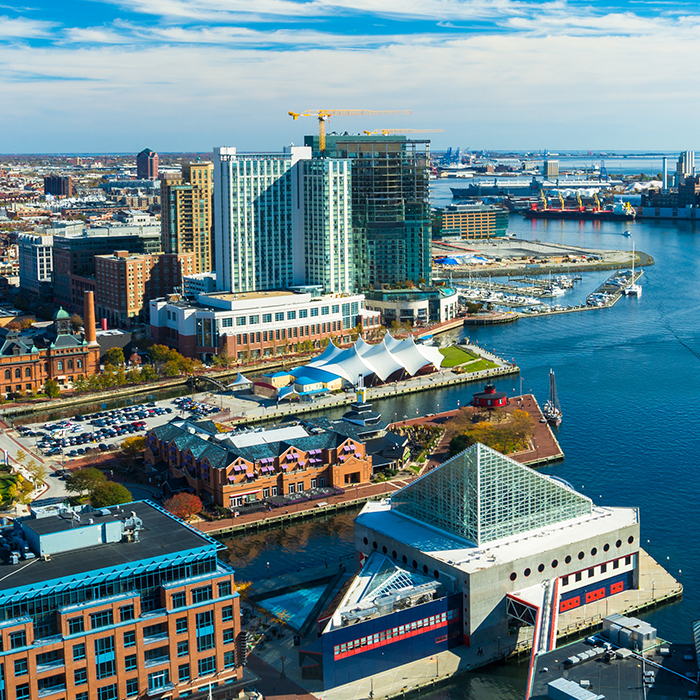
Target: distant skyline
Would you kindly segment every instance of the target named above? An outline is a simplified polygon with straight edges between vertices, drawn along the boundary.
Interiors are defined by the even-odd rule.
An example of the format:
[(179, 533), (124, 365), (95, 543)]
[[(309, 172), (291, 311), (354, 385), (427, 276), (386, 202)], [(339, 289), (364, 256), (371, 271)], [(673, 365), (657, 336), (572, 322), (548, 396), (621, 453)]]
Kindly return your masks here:
[(364, 129), (401, 127), (443, 129), (446, 133), (426, 134), (436, 148), (677, 151), (700, 148), (695, 122), (700, 106), (700, 67), (697, 60), (700, 11), (695, 3), (616, 0), (609, 2), (524, 2), (520, 0), (171, 0), (40, 0), (16, 6), (0, 0), (0, 153), (137, 152), (147, 146), (159, 152), (208, 152), (215, 145), (231, 145), (243, 150), (278, 150), (316, 131), (317, 123), (310, 116), (293, 122), (286, 112), (313, 109), (412, 109), (413, 115), (331, 118), (328, 131), (359, 133)]

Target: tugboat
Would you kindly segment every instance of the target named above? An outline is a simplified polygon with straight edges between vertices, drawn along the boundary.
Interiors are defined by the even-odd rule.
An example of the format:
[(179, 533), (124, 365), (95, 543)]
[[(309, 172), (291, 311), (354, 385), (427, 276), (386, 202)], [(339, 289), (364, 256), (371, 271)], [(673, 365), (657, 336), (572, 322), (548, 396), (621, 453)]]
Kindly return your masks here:
[(549, 377), (550, 381), (550, 392), (549, 399), (543, 404), (543, 414), (548, 423), (557, 426), (561, 424), (562, 420), (562, 413), (560, 408), (556, 389), (555, 376), (553, 370), (550, 369)]

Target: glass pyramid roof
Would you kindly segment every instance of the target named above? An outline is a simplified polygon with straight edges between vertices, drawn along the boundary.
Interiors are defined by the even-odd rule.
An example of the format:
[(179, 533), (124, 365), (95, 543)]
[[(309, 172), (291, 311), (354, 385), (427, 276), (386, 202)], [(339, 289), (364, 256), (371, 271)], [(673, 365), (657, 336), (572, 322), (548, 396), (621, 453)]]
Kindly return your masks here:
[(463, 538), (477, 546), (589, 514), (592, 510), (592, 501), (560, 482), (551, 479), (481, 444), (476, 444), (446, 462), (395, 494), (390, 501), (392, 510)]

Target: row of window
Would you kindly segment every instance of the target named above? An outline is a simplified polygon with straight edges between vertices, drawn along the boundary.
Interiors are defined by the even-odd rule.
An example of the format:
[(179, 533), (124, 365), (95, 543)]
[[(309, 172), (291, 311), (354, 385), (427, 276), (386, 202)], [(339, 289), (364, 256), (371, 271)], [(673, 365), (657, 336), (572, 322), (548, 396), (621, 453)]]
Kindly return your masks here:
[[(594, 578), (596, 571), (596, 567), (587, 568), (587, 578)], [(576, 572), (573, 576), (575, 582), (581, 582), (583, 577), (583, 572)], [(562, 586), (569, 586), (571, 575), (562, 577)], [(612, 570), (617, 570), (620, 566), (620, 559), (612, 561), (611, 566)], [(609, 565), (606, 563), (599, 566), (599, 572), (602, 574), (606, 573)], [(629, 566), (631, 563), (631, 556), (626, 556), (624, 559), (625, 566)]]
[[(598, 553), (598, 549), (594, 546), (590, 551), (590, 556), (595, 557)], [(585, 553), (582, 549), (577, 556), (579, 562), (585, 558)], [(564, 560), (566, 565), (569, 565), (572, 561), (572, 555), (567, 555)], [(555, 559), (551, 563), (551, 568), (556, 569), (559, 564), (559, 560)], [(542, 573), (546, 568), (544, 564), (540, 563), (537, 568), (538, 572)], [(603, 547), (603, 552), (607, 553), (611, 547), (609, 543), (605, 543)], [(513, 571), (510, 575), (510, 580), (514, 582), (517, 578), (517, 573)], [(523, 573), (526, 578), (531, 574), (531, 568), (526, 568)], [(634, 536), (629, 536), (627, 540), (627, 544), (633, 544), (635, 540)], [(621, 539), (618, 539), (615, 544), (615, 547), (619, 549), (623, 544)]]
[(356, 639), (349, 642), (334, 646), (334, 655), (337, 656), (356, 649), (360, 649), (391, 640), (397, 640), (402, 637), (406, 636), (424, 629), (429, 629), (435, 626), (444, 624), (458, 618), (458, 610), (450, 610), (445, 612), (402, 625), (377, 633)]
[[(242, 344), (266, 342), (276, 340), (284, 340), (339, 331), (343, 329), (342, 321), (329, 322), (325, 323), (311, 324), (311, 326), (300, 326), (287, 329), (279, 329), (267, 331), (237, 334), (236, 339), (238, 344)], [(350, 324), (345, 324), (349, 327)]]

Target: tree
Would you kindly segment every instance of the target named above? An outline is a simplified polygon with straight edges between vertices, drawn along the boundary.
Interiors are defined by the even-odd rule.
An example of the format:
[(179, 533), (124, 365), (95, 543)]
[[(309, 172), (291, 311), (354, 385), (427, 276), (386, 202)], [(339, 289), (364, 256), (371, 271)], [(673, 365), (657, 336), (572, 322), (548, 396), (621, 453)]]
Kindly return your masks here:
[(164, 345), (160, 344), (154, 344), (148, 351), (152, 362), (167, 362), (171, 357), (172, 350), (168, 347)]
[(90, 502), (93, 507), (98, 508), (106, 507), (126, 503), (133, 502), (133, 497), (130, 491), (121, 484), (111, 481), (106, 481), (98, 486), (90, 493)]
[(125, 376), (127, 383), (136, 384), (140, 382), (142, 378), (140, 369), (135, 368), (128, 371)]
[(70, 318), (70, 323), (71, 329), (75, 332), (79, 331), (84, 325), (84, 322), (82, 317), (75, 312)]
[(25, 451), (20, 448), (17, 452), (16, 455), (15, 460), (19, 463), (21, 464), (25, 460), (27, 455), (26, 455)]
[(74, 380), (73, 385), (73, 389), (79, 394), (88, 392), (91, 388), (90, 381), (81, 375)]
[(135, 351), (131, 354), (131, 355), (129, 359), (130, 364), (134, 365), (139, 366), (142, 362), (140, 355)]
[(178, 493), (163, 503), (163, 507), (174, 515), (186, 521), (191, 519), (195, 515), (201, 511), (203, 506), (200, 498), (195, 495), (187, 493)]
[(453, 437), (449, 444), (450, 457), (458, 454), (469, 447), (474, 444), (474, 439), (469, 435), (464, 434)]
[(26, 468), (33, 478), (35, 484), (38, 484), (44, 482), (48, 474), (48, 470), (46, 466), (42, 464), (37, 463), (34, 459), (30, 459), (26, 466)]
[(120, 348), (117, 347), (109, 349), (105, 354), (104, 357), (104, 365), (111, 365), (116, 367), (125, 364), (125, 358), (123, 350)]
[(106, 476), (98, 469), (93, 467), (89, 467), (77, 471), (70, 475), (66, 480), (66, 490), (72, 493), (82, 493), (87, 492), (91, 493), (101, 484), (106, 483)]
[(141, 373), (141, 381), (153, 381), (157, 379), (157, 375), (154, 369), (151, 365), (146, 365), (142, 367)]
[(50, 398), (59, 398), (61, 393), (59, 385), (57, 381), (52, 379), (46, 381), (44, 390), (45, 394)]
[(127, 456), (134, 459), (144, 451), (146, 447), (146, 438), (142, 436), (127, 437), (121, 444), (121, 451)]

